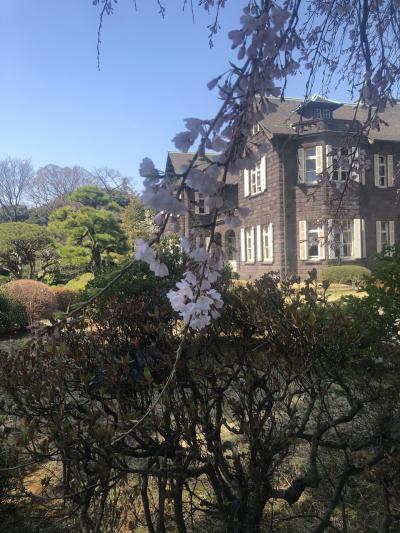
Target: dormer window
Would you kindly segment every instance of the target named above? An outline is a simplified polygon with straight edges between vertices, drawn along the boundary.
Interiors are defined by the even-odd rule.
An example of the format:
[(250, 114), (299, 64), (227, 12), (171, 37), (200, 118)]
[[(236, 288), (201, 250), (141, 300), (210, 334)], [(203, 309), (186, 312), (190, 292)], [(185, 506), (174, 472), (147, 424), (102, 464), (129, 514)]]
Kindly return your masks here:
[(324, 119), (322, 118), (328, 119), (332, 118), (331, 111), (330, 109), (324, 108), (314, 108), (313, 111), (313, 115), (314, 119)]

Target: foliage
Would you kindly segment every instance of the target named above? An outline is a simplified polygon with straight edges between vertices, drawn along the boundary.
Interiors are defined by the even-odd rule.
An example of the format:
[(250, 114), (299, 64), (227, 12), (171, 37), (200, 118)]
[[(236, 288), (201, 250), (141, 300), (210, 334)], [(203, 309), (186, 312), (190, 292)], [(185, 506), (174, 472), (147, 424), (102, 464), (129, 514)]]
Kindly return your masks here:
[(71, 256), (77, 255), (83, 259), (85, 252), (89, 254), (88, 266), (93, 273), (98, 273), (103, 269), (106, 263), (112, 261), (111, 253), (123, 253), (126, 249), (126, 237), (114, 215), (119, 206), (102, 190), (94, 186), (80, 187), (69, 197), (74, 204), (63, 207), (53, 212), (50, 216), (49, 228), (57, 235), (59, 241), (63, 246), (60, 250), (62, 262), (76, 264)]
[[(15, 221), (20, 222), (27, 221), (30, 217), (30, 211), (26, 205), (22, 204), (17, 206), (16, 211), (14, 215)], [(0, 223), (10, 222), (10, 218), (7, 212), (4, 208), (0, 208)]]
[(22, 304), (10, 297), (2, 290), (0, 292), (0, 334), (2, 335), (21, 328), (26, 325), (27, 319), (25, 310)]
[(57, 303), (57, 307), (59, 311), (67, 312), (71, 310), (71, 306), (79, 301), (79, 292), (71, 289), (64, 286), (53, 286), (52, 290), (55, 295)]
[(88, 284), (93, 278), (93, 274), (87, 272), (73, 279), (72, 279), (66, 283), (65, 288), (71, 290), (79, 292), (84, 290)]
[[(396, 502), (400, 496), (398, 453), (400, 448), (398, 407), (399, 334), (380, 326), (386, 318), (376, 310), (377, 298), (371, 294), (361, 302), (332, 305), (319, 295), (315, 271), (300, 289), (293, 287), (295, 279), (283, 279), (273, 273), (245, 286), (234, 287), (227, 281), (220, 286), (226, 303), (221, 318), (200, 335), (193, 332), (183, 346), (173, 384), (159, 397), (160, 389), (173, 367), (182, 329), (165, 298), (165, 288), (144, 277), (144, 267), (118, 291), (108, 291), (100, 301), (86, 310), (84, 320), (67, 324), (59, 338), (42, 339), (31, 353), (28, 349), (0, 361), (0, 382), (19, 414), (32, 421), (20, 436), (35, 461), (63, 461), (63, 483), (66, 493), (75, 492), (74, 503), (65, 498), (66, 528), (74, 508), (88, 531), (93, 531), (100, 515), (106, 528), (112, 507), (130, 506), (130, 530), (156, 530), (156, 523), (179, 532), (200, 530), (212, 531), (257, 532), (264, 527), (279, 532), (325, 531), (332, 522), (337, 529), (365, 533), (377, 531), (384, 519), (396, 521)], [(43, 489), (43, 495), (52, 496), (55, 489), (50, 482)], [(125, 486), (135, 497), (121, 501)], [(399, 301), (400, 285), (396, 283), (396, 297)]]
[(357, 265), (340, 265), (336, 266), (330, 266), (324, 269), (321, 274), (322, 280), (330, 283), (343, 284), (349, 284), (358, 286), (368, 278), (371, 276), (371, 272), (368, 268)]
[(57, 303), (56, 298), (50, 287), (38, 281), (25, 279), (21, 280), (16, 280), (5, 284), (2, 288), (6, 295), (14, 300), (23, 306), (27, 317), (28, 323), (32, 324), (41, 319), (52, 319), (54, 313), (57, 309)]
[(66, 284), (67, 283), (75, 278), (85, 274), (89, 268), (91, 256), (89, 249), (79, 246), (74, 246), (66, 244), (57, 244), (57, 251), (59, 255), (58, 268), (53, 271), (50, 276), (46, 278), (49, 284), (56, 285)]
[(9, 271), (11, 275), (18, 279), (25, 277), (32, 279), (42, 279), (50, 272), (56, 268), (58, 257), (51, 237), (47, 229), (34, 224), (30, 224), (22, 222), (10, 222), (0, 224), (0, 263), (3, 269)]
[(135, 239), (143, 239), (148, 240), (152, 234), (154, 234), (156, 229), (153, 221), (156, 211), (146, 208), (136, 193), (130, 197), (129, 205), (123, 210), (121, 217), (122, 225), (128, 237), (128, 241), (131, 248), (133, 248)]
[(88, 185), (80, 187), (73, 192), (69, 197), (70, 202), (79, 204), (83, 206), (91, 207), (94, 209), (106, 209), (112, 211), (118, 211), (119, 209), (118, 205), (108, 193), (104, 190), (96, 186), (92, 185)]
[[(110, 296), (120, 302), (132, 297), (157, 288), (164, 289), (165, 292), (175, 284), (182, 276), (187, 258), (179, 246), (179, 239), (175, 236), (168, 236), (163, 238), (157, 248), (157, 250), (163, 262), (167, 265), (170, 274), (167, 279), (159, 279), (150, 271), (148, 265), (140, 261), (136, 262), (130, 267), (129, 271), (110, 287), (94, 305), (101, 306), (105, 303), (107, 306)], [(108, 284), (125, 265), (123, 263), (120, 268), (116, 268), (110, 269), (101, 275), (92, 280), (87, 285), (83, 299), (87, 299), (93, 295)]]

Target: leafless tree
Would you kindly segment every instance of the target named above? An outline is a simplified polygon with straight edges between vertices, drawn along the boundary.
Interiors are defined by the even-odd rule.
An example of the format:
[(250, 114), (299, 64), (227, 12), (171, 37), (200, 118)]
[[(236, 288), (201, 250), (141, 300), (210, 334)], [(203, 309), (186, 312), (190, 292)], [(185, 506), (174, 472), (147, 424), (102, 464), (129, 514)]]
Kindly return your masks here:
[(50, 164), (39, 169), (34, 176), (30, 189), (30, 196), (35, 205), (58, 204), (62, 205), (70, 194), (79, 187), (96, 183), (96, 178), (89, 171), (84, 168), (79, 166), (69, 167), (60, 167), (54, 164)]
[(18, 211), (26, 195), (33, 173), (33, 168), (30, 159), (22, 159), (8, 157), (0, 162), (0, 205), (4, 214), (4, 218), (10, 221), (18, 221)]

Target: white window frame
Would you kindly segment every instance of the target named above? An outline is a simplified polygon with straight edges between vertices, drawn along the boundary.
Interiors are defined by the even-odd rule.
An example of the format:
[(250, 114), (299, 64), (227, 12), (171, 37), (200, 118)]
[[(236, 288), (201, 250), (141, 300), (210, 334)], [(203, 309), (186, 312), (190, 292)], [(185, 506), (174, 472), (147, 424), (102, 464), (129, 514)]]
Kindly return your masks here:
[[(350, 259), (354, 258), (354, 224), (353, 220), (343, 220), (341, 223), (341, 227), (336, 232), (335, 230), (333, 235), (335, 247), (334, 252), (336, 258), (345, 259)], [(348, 254), (346, 255), (342, 253), (343, 248), (349, 244), (344, 242), (344, 233), (350, 233), (350, 255)], [(339, 255), (335, 254), (339, 248)], [(349, 226), (346, 228), (342, 227), (345, 225)]]
[(273, 229), (273, 224), (269, 223), (261, 226), (257, 226), (257, 260), (266, 263), (273, 263), (273, 250), (274, 246)]
[(254, 168), (244, 170), (244, 195), (245, 197), (258, 195), (266, 190), (266, 156), (263, 156), (256, 164)]
[[(376, 233), (377, 253), (380, 253), (386, 249), (391, 247), (395, 245), (394, 228), (394, 220), (386, 220), (384, 221), (376, 221)], [(386, 243), (383, 242), (382, 236), (384, 233), (386, 236)], [(385, 229), (383, 229), (383, 225), (385, 225)]]
[(388, 174), (387, 163), (387, 159), (386, 155), (379, 155), (378, 158), (378, 177), (379, 187), (386, 188), (388, 185)]
[[(318, 184), (318, 180), (317, 176), (322, 175), (323, 171), (323, 145), (314, 145), (316, 146), (302, 147), (298, 147), (298, 182), (304, 184), (309, 185), (313, 185)], [(307, 178), (306, 166), (307, 158), (307, 151), (315, 148), (315, 156), (311, 156), (313, 160), (315, 157), (315, 169), (316, 177), (311, 182)]]
[(250, 177), (250, 195), (255, 195), (261, 192), (262, 192), (262, 164), (260, 159), (256, 164), (254, 168), (249, 171)]
[[(340, 148), (332, 148), (332, 166), (331, 173), (332, 181), (339, 183), (344, 183), (349, 180), (350, 175), (349, 170), (344, 168), (337, 163), (342, 157), (347, 158), (349, 166), (350, 164), (350, 159), (352, 155), (350, 149), (343, 147)], [(347, 152), (343, 154), (342, 153), (338, 153), (343, 151)], [(337, 173), (337, 178), (335, 178), (335, 173)]]
[[(325, 225), (320, 226), (316, 220), (306, 221), (308, 220), (299, 220), (299, 256), (300, 260), (307, 261), (320, 261), (325, 260)], [(310, 232), (316, 233), (316, 240), (318, 248), (318, 255), (312, 256), (309, 255), (309, 236)], [(316, 227), (312, 230), (309, 229), (311, 225)]]
[[(312, 260), (316, 260), (320, 259), (319, 240), (319, 230), (318, 226), (316, 222), (307, 222), (307, 255), (308, 259)], [(317, 249), (317, 254), (315, 255), (311, 255), (310, 253), (311, 243), (310, 234), (314, 235), (313, 236), (313, 242)]]
[(252, 135), (256, 135), (261, 129), (260, 124), (257, 122), (253, 124), (251, 128), (251, 133)]
[(254, 234), (254, 227), (248, 227), (244, 229), (245, 245), (245, 261), (249, 263), (254, 263), (255, 261), (255, 257)]
[(327, 118), (327, 119), (331, 118), (331, 112), (329, 109), (323, 108), (314, 108), (313, 111), (313, 117), (314, 119), (318, 119)]
[(393, 154), (385, 154), (379, 153), (374, 155), (374, 174), (375, 186), (382, 189), (392, 187), (394, 184), (393, 159)]
[(195, 194), (195, 214), (201, 215), (207, 215), (211, 212), (210, 211), (209, 207), (205, 205), (206, 196), (205, 195), (201, 193), (196, 191)]
[[(318, 165), (318, 161), (317, 146), (312, 146), (308, 148), (304, 148), (304, 183), (315, 183), (318, 181), (317, 177), (318, 173), (317, 171)], [(308, 175), (307, 177), (308, 172), (313, 172), (308, 170), (307, 170), (307, 161), (315, 161), (315, 177), (312, 179), (308, 179)], [(316, 151), (315, 152), (315, 154), (310, 156), (308, 152), (312, 150)]]

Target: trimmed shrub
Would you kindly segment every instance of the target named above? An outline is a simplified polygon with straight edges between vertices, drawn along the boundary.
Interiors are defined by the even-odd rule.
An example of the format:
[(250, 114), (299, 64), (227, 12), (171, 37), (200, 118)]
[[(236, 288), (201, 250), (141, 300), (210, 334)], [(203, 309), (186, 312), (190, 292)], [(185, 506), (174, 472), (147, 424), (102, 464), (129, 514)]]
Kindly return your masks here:
[(62, 286), (58, 287), (56, 286), (51, 288), (56, 297), (58, 310), (60, 311), (67, 312), (70, 310), (72, 305), (79, 301), (79, 295), (78, 291), (70, 289), (66, 287)]
[(0, 292), (0, 334), (4, 334), (9, 333), (15, 330), (20, 329), (26, 325), (27, 321), (26, 313), (23, 305), (7, 296), (4, 292)]
[(32, 280), (24, 279), (22, 280), (17, 280), (7, 283), (3, 288), (7, 296), (18, 302), (24, 307), (26, 314), (28, 323), (32, 324), (36, 321), (43, 319), (51, 319), (54, 313), (57, 309), (57, 301), (52, 289), (43, 283)]
[(337, 266), (330, 266), (322, 271), (322, 281), (326, 281), (330, 283), (337, 284), (344, 284), (358, 286), (367, 279), (371, 277), (371, 271), (367, 268), (362, 266), (356, 265), (339, 265)]

